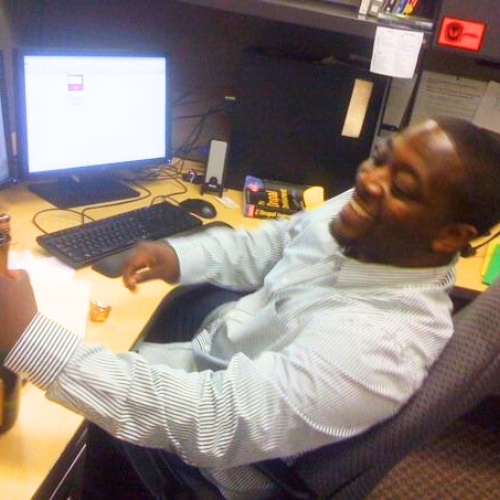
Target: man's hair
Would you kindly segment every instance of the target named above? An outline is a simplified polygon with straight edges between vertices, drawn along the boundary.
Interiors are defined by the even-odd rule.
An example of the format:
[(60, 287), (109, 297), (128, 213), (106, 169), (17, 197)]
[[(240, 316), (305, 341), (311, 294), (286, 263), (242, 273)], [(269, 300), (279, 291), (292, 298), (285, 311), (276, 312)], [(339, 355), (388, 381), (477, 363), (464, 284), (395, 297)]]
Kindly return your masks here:
[(459, 190), (455, 199), (455, 208), (460, 221), (473, 225), (477, 230), (479, 234), (485, 234), (489, 229), (500, 221), (500, 137), (463, 119), (447, 117), (440, 117), (435, 120), (440, 127), (454, 144), (458, 155), (463, 164), (465, 171), (465, 182), (460, 183)]

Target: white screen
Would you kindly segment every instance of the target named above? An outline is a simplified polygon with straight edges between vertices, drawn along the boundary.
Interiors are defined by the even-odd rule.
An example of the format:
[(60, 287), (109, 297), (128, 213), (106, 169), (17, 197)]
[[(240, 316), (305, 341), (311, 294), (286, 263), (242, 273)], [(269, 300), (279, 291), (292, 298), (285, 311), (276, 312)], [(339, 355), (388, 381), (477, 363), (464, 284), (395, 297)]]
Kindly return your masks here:
[(27, 159), (29, 172), (36, 173), (88, 166), (104, 165), (152, 159), (165, 158), (168, 153), (167, 84), (167, 62), (165, 57), (149, 57), (41, 55), (23, 55), (26, 116)]

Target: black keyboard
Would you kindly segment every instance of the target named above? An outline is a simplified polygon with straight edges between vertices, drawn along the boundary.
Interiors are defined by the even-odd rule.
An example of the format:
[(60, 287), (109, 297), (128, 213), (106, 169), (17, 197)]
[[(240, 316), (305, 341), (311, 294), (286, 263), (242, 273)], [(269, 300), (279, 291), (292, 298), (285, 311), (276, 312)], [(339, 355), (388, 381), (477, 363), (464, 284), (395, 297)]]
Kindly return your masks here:
[(48, 234), (37, 237), (37, 242), (50, 253), (76, 269), (93, 263), (107, 256), (115, 254), (130, 247), (139, 240), (155, 240), (196, 228), (202, 225), (202, 221), (184, 209), (167, 202), (163, 202), (137, 209)]

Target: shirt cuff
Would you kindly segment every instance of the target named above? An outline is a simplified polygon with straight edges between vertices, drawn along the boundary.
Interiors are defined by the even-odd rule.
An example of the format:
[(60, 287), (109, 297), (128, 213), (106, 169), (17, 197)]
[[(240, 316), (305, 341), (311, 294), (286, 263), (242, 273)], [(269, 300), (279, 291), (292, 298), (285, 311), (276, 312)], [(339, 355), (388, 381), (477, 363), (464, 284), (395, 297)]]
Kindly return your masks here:
[(4, 362), (4, 366), (20, 375), (44, 390), (50, 385), (64, 367), (73, 354), (81, 340), (70, 331), (42, 314), (38, 313), (9, 353)]
[(191, 237), (189, 238), (169, 238), (168, 242), (174, 249), (178, 256), (180, 268), (180, 277), (179, 282), (183, 284), (194, 284), (204, 282), (207, 276), (207, 267), (205, 255), (201, 245), (197, 241), (195, 237)]

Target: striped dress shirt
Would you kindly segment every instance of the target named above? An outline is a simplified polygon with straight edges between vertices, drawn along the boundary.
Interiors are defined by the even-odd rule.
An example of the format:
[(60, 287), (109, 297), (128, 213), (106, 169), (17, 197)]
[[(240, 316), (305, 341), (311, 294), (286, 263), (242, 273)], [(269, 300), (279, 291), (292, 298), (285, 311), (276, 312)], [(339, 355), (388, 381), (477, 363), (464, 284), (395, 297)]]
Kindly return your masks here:
[(453, 332), (449, 292), (454, 280), (454, 266), (412, 269), (365, 263), (344, 256), (329, 233), (328, 224), (352, 193), (346, 192), (317, 208), (285, 220), (267, 222), (251, 231), (216, 228), (190, 237), (169, 239), (179, 256), (182, 284), (209, 282), (232, 289), (249, 291), (240, 301), (224, 305), (213, 314), (192, 342), (157, 345), (145, 342), (137, 352), (114, 354), (101, 345), (86, 345), (52, 320), (38, 314), (9, 354), (5, 364), (45, 390), (49, 398), (77, 411), (115, 436), (147, 447), (159, 447), (173, 452), (200, 469), (229, 499), (272, 498), (272, 490), (261, 474), (247, 464), (277, 457), (292, 459), (301, 453), (357, 434), (394, 414), (416, 391)]

